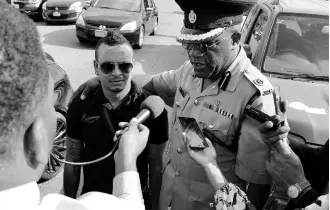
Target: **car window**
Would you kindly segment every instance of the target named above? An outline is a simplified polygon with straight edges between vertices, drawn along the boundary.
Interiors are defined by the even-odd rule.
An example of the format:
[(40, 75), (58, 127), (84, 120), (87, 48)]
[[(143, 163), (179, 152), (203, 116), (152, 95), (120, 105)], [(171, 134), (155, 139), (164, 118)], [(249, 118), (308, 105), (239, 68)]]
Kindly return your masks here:
[(141, 6), (141, 1), (139, 0), (110, 0), (112, 1), (106, 0), (96, 0), (96, 1), (93, 6), (96, 7), (101, 8), (105, 8), (119, 10), (129, 11), (136, 12), (140, 12)]
[(277, 17), (273, 26), (270, 38), (268, 44), (263, 68), (266, 71), (287, 74), (309, 74), (317, 76), (329, 76), (329, 20), (327, 16), (313, 16), (305, 14), (301, 15), (293, 14), (282, 14)]
[(249, 42), (248, 43), (250, 47), (252, 55), (252, 60), (254, 57), (261, 40), (264, 33), (264, 31), (266, 27), (268, 19), (268, 16), (266, 12), (262, 10), (261, 10), (254, 25), (251, 33)]

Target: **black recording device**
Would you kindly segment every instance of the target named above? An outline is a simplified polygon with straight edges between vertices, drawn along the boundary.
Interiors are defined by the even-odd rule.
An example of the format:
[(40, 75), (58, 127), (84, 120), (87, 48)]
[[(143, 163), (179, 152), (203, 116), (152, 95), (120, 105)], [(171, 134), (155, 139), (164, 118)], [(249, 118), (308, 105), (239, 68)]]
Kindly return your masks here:
[[(275, 130), (282, 124), (280, 120), (274, 117), (272, 117), (265, 113), (255, 108), (250, 105), (247, 105), (245, 110), (245, 114), (261, 123), (266, 123), (264, 122), (270, 121), (274, 124), (273, 125), (272, 129)], [(279, 93), (279, 86), (276, 86), (273, 92), (273, 96), (275, 109), (276, 114), (278, 115), (281, 113), (280, 104), (281, 99)]]
[(206, 137), (205, 136), (201, 130), (197, 122), (194, 118), (182, 117), (178, 117), (180, 125), (181, 125), (182, 129), (190, 140), (190, 148), (195, 149), (203, 149), (207, 147), (209, 146), (205, 140)]

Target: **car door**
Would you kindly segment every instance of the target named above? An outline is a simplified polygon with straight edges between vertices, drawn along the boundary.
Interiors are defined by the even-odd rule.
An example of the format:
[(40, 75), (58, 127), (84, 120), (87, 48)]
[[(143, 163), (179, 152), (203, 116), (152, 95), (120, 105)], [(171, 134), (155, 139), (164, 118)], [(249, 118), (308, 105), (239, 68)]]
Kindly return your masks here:
[(250, 14), (249, 15), (251, 14), (251, 20), (247, 19), (242, 29), (242, 31), (245, 35), (246, 36), (242, 37), (244, 40), (244, 44), (248, 44), (250, 48), (250, 51), (252, 54), (251, 62), (259, 69), (261, 68), (261, 60), (263, 57), (269, 35), (269, 31), (271, 19), (271, 12), (268, 8), (267, 6), (261, 6), (260, 8), (255, 10), (251, 10)]

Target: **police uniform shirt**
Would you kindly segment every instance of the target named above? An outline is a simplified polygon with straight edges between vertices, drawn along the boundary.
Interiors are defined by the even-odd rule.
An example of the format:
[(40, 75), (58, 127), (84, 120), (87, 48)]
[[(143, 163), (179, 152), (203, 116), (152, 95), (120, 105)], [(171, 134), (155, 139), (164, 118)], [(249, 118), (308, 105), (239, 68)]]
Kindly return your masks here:
[[(257, 91), (260, 96), (253, 101), (252, 106), (272, 116), (275, 112), (273, 97), (271, 93), (273, 88), (265, 76), (253, 66), (242, 48), (237, 57), (227, 70), (232, 74), (225, 91), (218, 86), (220, 78), (202, 92), (202, 79), (194, 77), (194, 71), (190, 61), (185, 62), (180, 68), (157, 75), (152, 80), (156, 92), (164, 98), (171, 96), (175, 98), (172, 116), (170, 142), (166, 152), (166, 168), (164, 168), (160, 205), (164, 210), (171, 202), (172, 210), (191, 209), (209, 209), (212, 204), (214, 192), (202, 168), (197, 165), (189, 156), (184, 145), (181, 127), (177, 119), (181, 116), (195, 118), (200, 125), (209, 130), (226, 145), (230, 145), (233, 141), (237, 127), (248, 102)], [(222, 172), (228, 181), (244, 189), (242, 180), (257, 184), (269, 184), (271, 180), (265, 168), (265, 163), (268, 153), (268, 148), (262, 141), (257, 127), (259, 123), (247, 116), (242, 122), (237, 154), (233, 153), (224, 147), (213, 143), (217, 153), (217, 162)]]
[[(114, 146), (113, 137), (114, 135), (109, 128), (102, 108), (106, 106), (113, 125), (115, 130), (119, 130), (118, 122), (128, 122), (139, 113), (141, 104), (150, 94), (140, 88), (132, 80), (132, 87), (128, 97), (116, 110), (112, 110), (107, 100), (104, 95), (100, 84), (95, 94), (82, 101), (79, 93), (69, 106), (67, 117), (67, 133), (69, 137), (83, 141), (84, 145), (83, 154), (83, 161), (91, 161), (101, 157), (109, 153)], [(114, 155), (111, 155), (110, 157), (97, 163), (83, 166), (84, 182), (82, 194), (93, 191), (102, 192), (111, 194), (113, 189), (112, 181), (115, 176), (115, 170)], [(165, 109), (162, 114), (156, 119), (148, 120), (144, 123), (150, 130), (150, 134), (148, 144), (160, 144), (168, 141), (168, 123), (167, 112)], [(137, 168), (140, 175), (141, 183), (143, 191), (148, 188), (148, 153), (148, 146), (137, 159)]]

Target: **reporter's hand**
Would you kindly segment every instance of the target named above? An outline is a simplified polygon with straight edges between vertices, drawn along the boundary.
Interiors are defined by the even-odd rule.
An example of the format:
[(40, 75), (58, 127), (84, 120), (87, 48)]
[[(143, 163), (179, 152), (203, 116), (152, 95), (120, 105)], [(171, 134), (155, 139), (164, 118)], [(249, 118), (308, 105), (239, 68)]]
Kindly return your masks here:
[(214, 147), (209, 139), (205, 138), (206, 144), (207, 142), (208, 147), (204, 148), (205, 149), (197, 150), (191, 149), (190, 145), (191, 139), (185, 134), (187, 133), (183, 133), (184, 141), (186, 145), (187, 150), (190, 157), (192, 159), (198, 164), (202, 167), (204, 168), (210, 163), (214, 165), (217, 165), (216, 158), (217, 155)]
[(261, 137), (263, 141), (268, 147), (270, 149), (280, 140), (284, 140), (286, 141), (290, 129), (289, 125), (287, 121), (286, 113), (288, 105), (288, 101), (281, 101), (280, 105), (282, 114), (282, 120), (279, 115), (275, 115), (276, 118), (284, 122), (284, 125), (282, 125), (278, 128), (276, 130), (272, 130), (273, 124), (270, 120), (258, 126), (259, 132), (260, 130)]
[[(288, 145), (286, 149), (290, 151), (287, 153), (283, 153), (276, 149), (284, 143), (281, 140), (276, 146), (270, 153), (270, 157), (269, 160), (266, 160), (266, 168), (268, 172), (276, 183), (281, 185), (285, 187), (298, 183), (300, 183), (306, 180), (301, 162), (298, 156), (293, 152), (289, 146)], [(285, 146), (287, 145), (283, 145), (281, 146)]]
[[(119, 147), (115, 154), (116, 174), (118, 174), (124, 171), (136, 170), (136, 162), (137, 158), (142, 152), (145, 148), (148, 140), (149, 133), (149, 129), (145, 126), (141, 124), (139, 126), (135, 118), (130, 121), (129, 126), (123, 130), (117, 131), (114, 138), (115, 140), (119, 140)], [(118, 135), (121, 135), (119, 139)]]

